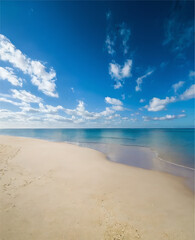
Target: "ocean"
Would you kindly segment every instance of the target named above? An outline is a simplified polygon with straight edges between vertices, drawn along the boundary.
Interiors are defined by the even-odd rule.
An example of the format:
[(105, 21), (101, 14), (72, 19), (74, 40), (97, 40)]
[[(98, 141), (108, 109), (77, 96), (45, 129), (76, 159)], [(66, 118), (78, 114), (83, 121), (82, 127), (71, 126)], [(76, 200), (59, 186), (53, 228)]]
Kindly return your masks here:
[(49, 140), (50, 141), (67, 142), (85, 147), (93, 148), (106, 154), (107, 158), (112, 161), (138, 167), (157, 170), (167, 172), (176, 175), (193, 179), (194, 169), (194, 129), (150, 129), (101, 129), (96, 129), (0, 129), (0, 135), (7, 135), (27, 137)]

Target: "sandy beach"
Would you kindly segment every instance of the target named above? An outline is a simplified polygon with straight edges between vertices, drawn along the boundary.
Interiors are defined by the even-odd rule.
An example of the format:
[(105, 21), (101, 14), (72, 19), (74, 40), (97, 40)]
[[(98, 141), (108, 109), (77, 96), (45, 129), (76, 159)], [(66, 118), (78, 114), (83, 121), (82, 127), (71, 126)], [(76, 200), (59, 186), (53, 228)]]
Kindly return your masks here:
[(27, 138), (0, 136), (0, 209), (0, 240), (64, 240), (132, 240), (136, 239), (151, 240), (189, 240), (194, 239), (194, 194), (186, 186), (181, 178), (164, 173), (137, 168), (115, 163), (107, 160), (103, 154), (94, 150), (65, 143), (59, 143)]

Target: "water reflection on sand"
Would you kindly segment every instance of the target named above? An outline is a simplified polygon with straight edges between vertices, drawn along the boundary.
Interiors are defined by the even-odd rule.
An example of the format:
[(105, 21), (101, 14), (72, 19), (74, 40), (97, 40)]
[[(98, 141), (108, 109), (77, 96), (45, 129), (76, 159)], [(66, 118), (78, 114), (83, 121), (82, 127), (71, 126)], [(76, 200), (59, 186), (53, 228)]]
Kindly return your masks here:
[(157, 151), (154, 150), (146, 147), (134, 146), (130, 146), (115, 144), (88, 143), (73, 143), (83, 147), (88, 147), (102, 152), (106, 155), (108, 159), (115, 162), (124, 164), (132, 166), (146, 169), (159, 171), (164, 172), (185, 178), (186, 182), (186, 183), (190, 189), (194, 190), (194, 169), (175, 164), (159, 157)]

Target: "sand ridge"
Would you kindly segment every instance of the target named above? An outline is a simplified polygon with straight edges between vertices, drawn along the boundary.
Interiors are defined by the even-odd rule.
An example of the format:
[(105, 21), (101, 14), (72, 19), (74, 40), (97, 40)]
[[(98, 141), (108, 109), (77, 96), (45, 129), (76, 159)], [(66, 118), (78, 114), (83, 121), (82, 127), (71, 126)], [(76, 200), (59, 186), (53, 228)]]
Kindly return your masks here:
[(142, 239), (147, 240), (151, 239), (168, 240), (186, 240), (194, 238), (194, 195), (183, 183), (180, 178), (157, 172), (135, 168), (107, 161), (104, 155), (94, 150), (80, 147), (65, 143), (57, 143), (34, 139), (0, 136), (0, 192), (0, 239), (5, 240), (37, 239), (44, 240), (64, 239), (87, 240), (131, 240)]

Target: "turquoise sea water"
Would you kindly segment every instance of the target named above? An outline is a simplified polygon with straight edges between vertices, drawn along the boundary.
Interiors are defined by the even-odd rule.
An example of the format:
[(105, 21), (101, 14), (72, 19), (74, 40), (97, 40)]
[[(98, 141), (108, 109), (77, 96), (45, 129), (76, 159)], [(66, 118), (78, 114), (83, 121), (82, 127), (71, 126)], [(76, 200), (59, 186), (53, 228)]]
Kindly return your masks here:
[(44, 139), (52, 141), (64, 141), (68, 142), (77, 143), (84, 146), (88, 146), (105, 152), (105, 146), (109, 146), (114, 145), (119, 149), (125, 146), (141, 146), (148, 147), (157, 152), (161, 159), (180, 165), (191, 168), (194, 168), (194, 129), (2, 129), (0, 132), (1, 135), (8, 135), (28, 137)]

